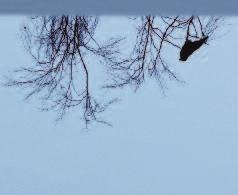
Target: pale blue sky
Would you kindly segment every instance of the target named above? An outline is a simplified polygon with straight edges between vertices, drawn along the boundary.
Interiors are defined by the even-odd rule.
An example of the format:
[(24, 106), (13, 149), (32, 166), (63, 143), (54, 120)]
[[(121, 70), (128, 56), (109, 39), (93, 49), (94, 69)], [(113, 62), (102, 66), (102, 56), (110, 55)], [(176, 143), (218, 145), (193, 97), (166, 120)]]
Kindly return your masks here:
[[(237, 41), (238, 29), (238, 18), (229, 18), (230, 26), (224, 26), (229, 33), (213, 42), (208, 46), (204, 46), (199, 52), (186, 63), (180, 63), (176, 61), (180, 76), (185, 80), (187, 84), (181, 85), (170, 81), (165, 97), (153, 82), (146, 83), (142, 89), (135, 94), (129, 90), (121, 91), (123, 100), (120, 104), (114, 105), (108, 117), (113, 124), (113, 128), (93, 124), (87, 133), (80, 130), (82, 125), (78, 118), (77, 113), (72, 113), (56, 126), (54, 122), (55, 114), (37, 111), (38, 104), (34, 101), (29, 103), (22, 101), (23, 93), (19, 90), (4, 88), (0, 88), (0, 194), (5, 195), (80, 195), (202, 195), (237, 195), (238, 191), (238, 126), (237, 122), (238, 104), (238, 65)], [(13, 69), (31, 62), (29, 56), (23, 49), (18, 34), (23, 16), (0, 16), (1, 31), (0, 42), (1, 59), (0, 64), (0, 73), (4, 74)], [(124, 27), (120, 18), (109, 19), (108, 24), (113, 25), (120, 29)], [(113, 27), (108, 27), (109, 29), (102, 33), (101, 37)]]

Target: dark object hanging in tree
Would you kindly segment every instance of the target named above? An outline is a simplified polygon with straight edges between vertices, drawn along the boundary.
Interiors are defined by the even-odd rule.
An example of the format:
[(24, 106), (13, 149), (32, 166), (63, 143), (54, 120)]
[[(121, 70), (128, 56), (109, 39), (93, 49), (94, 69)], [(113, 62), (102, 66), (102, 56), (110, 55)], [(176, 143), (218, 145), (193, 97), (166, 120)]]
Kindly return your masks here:
[(202, 38), (201, 39), (196, 41), (192, 41), (187, 39), (184, 44), (180, 52), (180, 59), (178, 60), (182, 61), (186, 61), (191, 54), (198, 49), (204, 44), (205, 44), (208, 38), (208, 36), (206, 36)]

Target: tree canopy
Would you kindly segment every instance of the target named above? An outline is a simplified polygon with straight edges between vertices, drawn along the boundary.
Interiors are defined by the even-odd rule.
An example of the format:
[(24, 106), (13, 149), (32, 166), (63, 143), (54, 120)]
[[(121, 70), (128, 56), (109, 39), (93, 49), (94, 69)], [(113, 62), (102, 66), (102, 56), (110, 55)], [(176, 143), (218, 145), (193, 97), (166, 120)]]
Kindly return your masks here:
[[(181, 82), (175, 72), (171, 69), (169, 61), (165, 60), (164, 55), (169, 47), (176, 49), (180, 52), (180, 60), (186, 61), (190, 55), (204, 44), (206, 44), (210, 41), (223, 20), (219, 17), (181, 16), (146, 16), (131, 18), (127, 20), (132, 20), (136, 27), (135, 40), (133, 44), (133, 50), (127, 55), (122, 55), (120, 48), (121, 42), (126, 41), (126, 37), (108, 37), (107, 41), (103, 42), (99, 40), (95, 36), (100, 17), (89, 16), (65, 15), (59, 16), (42, 16), (30, 17), (27, 25), (23, 28), (22, 33), (23, 41), (26, 49), (34, 60), (35, 64), (16, 70), (14, 78), (8, 78), (6, 86), (24, 87), (27, 91), (26, 99), (36, 96), (40, 97), (42, 101), (42, 110), (55, 110), (58, 114), (58, 119), (61, 119), (68, 111), (74, 107), (79, 107), (86, 125), (93, 121), (109, 124), (104, 119), (100, 119), (100, 114), (110, 105), (116, 101), (116, 97), (106, 102), (100, 102), (92, 95), (91, 88), (92, 82), (97, 82), (97, 78), (91, 78), (91, 60), (94, 56), (94, 63), (102, 64), (108, 67), (110, 79), (104, 88), (110, 89), (121, 88), (130, 85), (136, 90), (140, 87), (147, 77), (155, 79), (163, 87), (165, 77)], [(170, 56), (179, 59), (179, 56)]]

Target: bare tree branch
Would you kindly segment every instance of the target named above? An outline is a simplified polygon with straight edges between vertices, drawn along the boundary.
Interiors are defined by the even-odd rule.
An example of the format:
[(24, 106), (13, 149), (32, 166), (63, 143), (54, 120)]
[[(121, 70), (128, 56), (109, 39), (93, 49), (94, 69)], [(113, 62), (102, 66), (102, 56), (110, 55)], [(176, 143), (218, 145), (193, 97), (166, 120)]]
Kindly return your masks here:
[[(167, 60), (165, 56), (172, 56), (169, 49), (174, 49), (181, 52), (187, 51), (183, 58), (185, 61), (192, 53), (210, 40), (213, 34), (217, 29), (221, 20), (219, 17), (179, 16), (145, 16), (132, 19), (137, 25), (135, 37), (137, 38), (130, 56), (120, 56), (119, 45), (122, 39), (108, 39), (107, 43), (102, 43), (96, 38), (95, 33), (99, 19), (98, 17), (74, 16), (62, 15), (64, 16), (40, 16), (32, 17), (29, 25), (24, 27), (23, 38), (24, 43), (27, 50), (31, 55), (36, 63), (32, 66), (21, 68), (15, 72), (15, 78), (9, 78), (5, 86), (14, 86), (21, 87), (29, 91), (25, 97), (28, 99), (34, 96), (39, 96), (43, 104), (43, 110), (56, 110), (58, 113), (58, 119), (62, 119), (66, 112), (75, 107), (80, 107), (86, 126), (92, 121), (100, 122), (106, 124), (110, 124), (99, 118), (99, 114), (105, 111), (108, 106), (116, 101), (114, 99), (104, 103), (93, 97), (92, 86), (93, 81), (91, 76), (92, 66), (90, 59), (95, 58), (94, 62), (106, 64), (109, 69), (109, 73), (111, 76), (111, 83), (106, 84), (106, 88), (121, 88), (128, 85), (134, 86), (135, 90), (140, 87), (147, 77), (156, 79), (162, 88), (166, 85), (165, 78), (169, 78), (178, 82), (182, 82)], [(185, 47), (188, 42), (191, 47)], [(199, 43), (195, 48), (194, 43)]]
[(140, 18), (134, 19), (138, 24), (136, 36), (136, 42), (132, 53), (128, 59), (122, 64), (113, 64), (116, 65), (110, 68), (113, 73), (113, 83), (108, 85), (107, 87), (112, 88), (122, 87), (128, 85), (134, 85), (137, 90), (145, 80), (146, 76), (156, 79), (162, 88), (165, 85), (164, 78), (168, 77), (177, 81), (182, 82), (175, 72), (171, 68), (170, 63), (165, 60), (164, 56), (168, 54), (169, 48), (181, 49), (186, 40), (195, 40), (204, 38), (206, 36), (210, 38), (214, 32), (218, 27), (221, 18), (217, 17), (206, 17), (192, 16), (186, 17), (176, 16), (172, 17), (162, 16), (144, 16)]
[(98, 113), (103, 112), (107, 106), (113, 102), (101, 103), (94, 99), (90, 91), (89, 66), (87, 59), (94, 56), (109, 64), (116, 63), (116, 56), (118, 52), (116, 48), (121, 40), (117, 39), (101, 45), (94, 37), (94, 33), (98, 22), (98, 17), (70, 16), (50, 16), (48, 17), (34, 17), (28, 27), (24, 27), (23, 39), (26, 44), (26, 47), (36, 62), (36, 64), (27, 68), (22, 68), (15, 73), (18, 73), (14, 79), (10, 78), (6, 84), (8, 86), (16, 86), (31, 89), (26, 96), (26, 100), (36, 95), (40, 95), (44, 105), (43, 110), (56, 110), (59, 114), (58, 119), (62, 118), (67, 111), (73, 107), (81, 106), (83, 110), (83, 115), (86, 125), (93, 120), (96, 121), (106, 123), (98, 118)]

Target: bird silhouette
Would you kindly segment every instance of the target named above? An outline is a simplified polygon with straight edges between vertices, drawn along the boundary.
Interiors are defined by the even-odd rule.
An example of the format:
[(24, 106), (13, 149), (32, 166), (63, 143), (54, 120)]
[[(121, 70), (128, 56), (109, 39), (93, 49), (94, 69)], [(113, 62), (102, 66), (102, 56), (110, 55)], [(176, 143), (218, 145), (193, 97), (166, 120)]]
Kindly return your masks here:
[(192, 41), (187, 39), (184, 44), (182, 48), (181, 47), (180, 55), (180, 59), (178, 60), (182, 61), (186, 61), (191, 54), (198, 49), (204, 44), (205, 44), (208, 38), (208, 36), (206, 36), (202, 38), (201, 39), (196, 41)]

